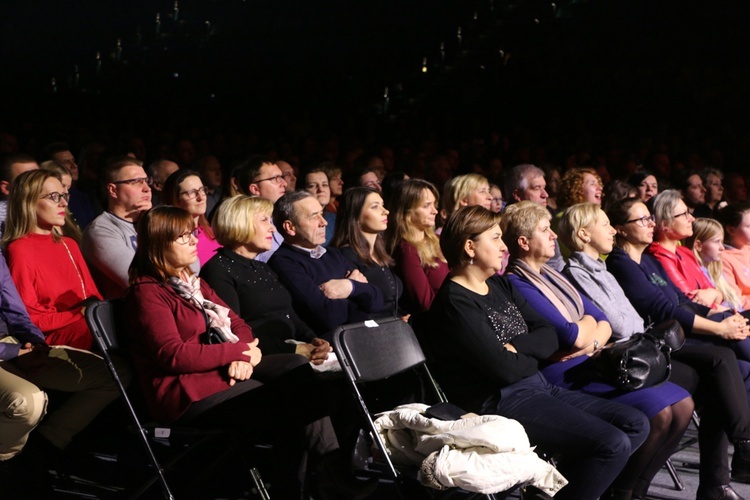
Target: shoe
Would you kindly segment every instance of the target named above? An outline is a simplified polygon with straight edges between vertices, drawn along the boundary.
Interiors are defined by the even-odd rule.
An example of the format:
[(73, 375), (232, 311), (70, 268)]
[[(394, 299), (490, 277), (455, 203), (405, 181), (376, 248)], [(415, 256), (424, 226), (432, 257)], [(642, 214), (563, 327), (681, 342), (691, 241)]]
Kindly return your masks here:
[(697, 493), (696, 500), (744, 500), (744, 497), (740, 496), (730, 485), (721, 485), (719, 486), (707, 487), (699, 486)]
[(750, 483), (750, 440), (741, 440), (734, 443), (734, 450), (731, 467), (731, 477), (733, 481), (744, 483)]

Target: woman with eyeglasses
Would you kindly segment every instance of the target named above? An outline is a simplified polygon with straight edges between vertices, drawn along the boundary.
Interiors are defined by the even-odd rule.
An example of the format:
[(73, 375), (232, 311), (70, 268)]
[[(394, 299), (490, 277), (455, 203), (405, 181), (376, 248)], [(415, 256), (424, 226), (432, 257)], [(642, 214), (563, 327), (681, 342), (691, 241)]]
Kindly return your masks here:
[(198, 251), (198, 260), (194, 269), (196, 271), (215, 255), (220, 246), (206, 217), (207, 197), (207, 190), (202, 181), (199, 173), (191, 170), (178, 170), (169, 176), (165, 182), (162, 194), (164, 203), (182, 208), (189, 212), (195, 221), (195, 235), (198, 241), (197, 247)]
[(33, 322), (41, 329), (50, 345), (63, 345), (89, 350), (92, 346), (93, 338), (85, 320), (84, 311), (89, 300), (102, 298), (91, 276), (77, 244), (71, 239), (61, 235), (54, 229), (64, 226), (69, 197), (56, 173), (44, 170), (33, 170), (23, 174), (14, 181), (8, 204), (8, 213), (3, 241), (11, 275)]
[[(197, 427), (236, 429), (242, 430), (241, 437), (254, 436), (273, 440), (272, 454), (279, 459), (270, 461), (268, 472), (279, 498), (302, 498), (299, 477), (305, 448), (310, 453), (320, 488), (330, 487), (345, 498), (357, 498), (352, 490), (361, 486), (342, 465), (343, 459), (325, 405), (326, 401), (306, 357), (296, 354), (263, 355), (250, 328), (214, 291), (207, 283), (192, 272), (191, 265), (198, 257), (194, 217), (182, 208), (163, 206), (150, 210), (139, 220), (137, 250), (129, 271), (131, 284), (125, 296), (126, 317), (130, 331), (135, 364), (148, 406), (154, 418), (163, 422), (178, 422)], [(209, 340), (209, 332), (215, 332), (214, 340)]]
[[(53, 160), (49, 160), (40, 165), (41, 169), (56, 173), (59, 177), (64, 188), (64, 192), (70, 194), (69, 192), (72, 185), (72, 177), (66, 167), (59, 163)], [(68, 206), (66, 209), (65, 224), (58, 230), (63, 235), (71, 238), (80, 244), (82, 239), (82, 231), (72, 214)]]

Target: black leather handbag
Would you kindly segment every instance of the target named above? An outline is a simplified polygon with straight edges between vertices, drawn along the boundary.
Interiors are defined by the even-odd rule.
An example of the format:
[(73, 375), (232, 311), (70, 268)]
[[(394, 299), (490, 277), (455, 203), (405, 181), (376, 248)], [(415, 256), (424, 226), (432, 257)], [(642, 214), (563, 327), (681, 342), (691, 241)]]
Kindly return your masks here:
[(643, 388), (658, 386), (667, 381), (671, 372), (671, 347), (661, 340), (648, 333), (641, 333), (634, 335), (628, 339), (608, 345), (602, 348), (594, 358), (598, 375), (604, 381), (611, 384), (624, 391), (631, 391)]

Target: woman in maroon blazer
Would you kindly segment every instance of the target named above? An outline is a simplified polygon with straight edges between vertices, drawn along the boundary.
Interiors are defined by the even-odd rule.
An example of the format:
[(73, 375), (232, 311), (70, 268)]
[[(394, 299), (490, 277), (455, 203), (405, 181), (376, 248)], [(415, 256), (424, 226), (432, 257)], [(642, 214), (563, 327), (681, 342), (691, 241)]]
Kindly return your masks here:
[[(176, 421), (215, 428), (232, 427), (258, 431), (264, 435), (277, 434), (275, 445), (283, 461), (267, 471), (277, 476), (274, 486), (284, 490), (284, 498), (300, 497), (302, 485), (295, 477), (299, 467), (289, 462), (291, 454), (307, 448), (316, 459), (317, 472), (332, 480), (335, 488), (351, 486), (339, 473), (341, 458), (336, 437), (325, 410), (320, 390), (306, 358), (296, 354), (278, 354), (263, 357), (249, 327), (203, 282), (191, 271), (190, 266), (197, 258), (197, 239), (193, 234), (194, 222), (190, 214), (181, 208), (162, 205), (148, 212), (139, 220), (137, 250), (129, 270), (131, 285), (125, 298), (136, 368), (151, 412), (160, 421), (172, 422)], [(209, 343), (209, 329), (219, 341)]]

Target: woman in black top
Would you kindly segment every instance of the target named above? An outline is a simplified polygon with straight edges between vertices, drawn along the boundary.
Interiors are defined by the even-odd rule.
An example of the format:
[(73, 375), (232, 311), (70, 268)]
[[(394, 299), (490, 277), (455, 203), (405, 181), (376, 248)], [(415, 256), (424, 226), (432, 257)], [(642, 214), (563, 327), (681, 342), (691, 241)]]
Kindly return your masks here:
[[(271, 222), (272, 202), (259, 197), (237, 196), (226, 200), (218, 209), (213, 221), (216, 238), (224, 246), (201, 269), (200, 275), (228, 305), (233, 310), (252, 328), (254, 337), (259, 338), (264, 353), (295, 353), (304, 355), (315, 364), (322, 364), (332, 350), (328, 342), (315, 336), (311, 328), (301, 321), (292, 308), (291, 295), (278, 280), (276, 275), (266, 263), (253, 260), (258, 254), (271, 248), (275, 229)], [(303, 342), (298, 344), (287, 343), (288, 338)]]
[(379, 288), (384, 296), (384, 308), (380, 311), (370, 314), (374, 318), (389, 316), (399, 316), (398, 300), (403, 290), (401, 280), (394, 274), (392, 267), (394, 262), (391, 256), (387, 253), (382, 233), (387, 229), (389, 212), (385, 207), (380, 193), (373, 188), (355, 187), (346, 191), (341, 199), (337, 215), (335, 233), (330, 246), (339, 248), (344, 256), (358, 267), (370, 284)]
[(517, 420), (523, 425), (531, 443), (550, 453), (563, 455), (558, 467), (569, 482), (554, 498), (595, 499), (600, 497), (623, 468), (629, 457), (645, 440), (649, 428), (647, 417), (636, 409), (614, 402), (552, 386), (538, 370), (539, 361), (547, 358), (559, 348), (555, 328), (537, 313), (506, 279), (495, 275), (501, 268), (506, 247), (501, 238), (500, 216), (482, 207), (461, 207), (452, 214), (441, 233), (441, 248), (452, 271), (432, 303), (429, 313), (428, 327), (421, 334), (421, 339), (439, 381), (452, 401), (471, 411), (496, 414)]

